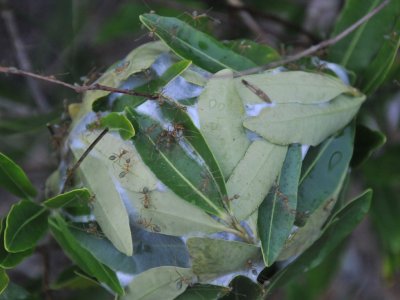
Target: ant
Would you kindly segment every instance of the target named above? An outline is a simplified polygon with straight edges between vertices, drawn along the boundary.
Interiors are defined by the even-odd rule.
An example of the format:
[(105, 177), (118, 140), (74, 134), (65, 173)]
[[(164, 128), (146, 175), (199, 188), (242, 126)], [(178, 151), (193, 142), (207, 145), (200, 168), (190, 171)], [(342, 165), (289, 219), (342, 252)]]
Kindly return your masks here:
[(207, 192), (210, 182), (210, 178), (209, 175), (203, 172), (199, 175), (201, 175), (202, 179), (200, 186), (200, 191), (204, 193)]
[(137, 224), (142, 225), (145, 229), (149, 229), (153, 232), (157, 232), (157, 233), (161, 232), (161, 228), (157, 225), (152, 223), (152, 218), (148, 221), (144, 218), (140, 218), (137, 222)]
[(151, 204), (151, 199), (149, 194), (150, 192), (148, 188), (146, 187), (144, 187), (141, 193), (144, 195), (142, 199), (142, 201), (143, 207), (147, 209), (151, 207), (155, 208), (154, 205)]
[(109, 155), (109, 160), (111, 160), (115, 162), (119, 163), (123, 156), (127, 154), (128, 152), (128, 151), (124, 149), (120, 149), (119, 153), (118, 154), (114, 153), (110, 156)]
[(246, 269), (249, 269), (252, 273), (252, 274), (256, 276), (257, 275), (257, 271), (254, 265), (252, 260), (250, 259), (249, 258), (246, 262)]
[(210, 8), (204, 13), (199, 14), (199, 12), (195, 10), (191, 13), (187, 12), (184, 12), (184, 14), (190, 17), (194, 22), (194, 24), (196, 27), (202, 18), (206, 18), (210, 20), (214, 23), (217, 24), (221, 24), (221, 21), (217, 19), (212, 17), (207, 14), (212, 8)]
[(122, 170), (119, 175), (119, 178), (123, 178), (131, 171), (131, 167), (132, 167), (130, 158), (128, 158), (127, 160), (126, 158), (126, 162), (122, 168)]
[(175, 270), (177, 273), (179, 277), (176, 281), (176, 287), (178, 290), (182, 289), (183, 285), (184, 284), (190, 287), (193, 286), (194, 282), (193, 283), (193, 278), (189, 277), (182, 276), (177, 270)]
[(122, 72), (128, 67), (130, 63), (129, 61), (125, 61), (124, 63), (117, 64), (119, 65), (114, 69), (114, 71), (116, 74), (120, 74)]

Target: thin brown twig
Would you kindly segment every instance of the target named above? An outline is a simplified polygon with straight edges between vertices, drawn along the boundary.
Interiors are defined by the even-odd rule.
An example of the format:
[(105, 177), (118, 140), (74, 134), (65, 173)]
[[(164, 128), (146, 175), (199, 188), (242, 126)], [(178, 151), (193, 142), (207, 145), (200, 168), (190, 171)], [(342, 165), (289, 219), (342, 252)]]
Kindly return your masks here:
[[(20, 68), (28, 71), (32, 71), (32, 66), (19, 33), (18, 29), (13, 12), (7, 9), (1, 10), (1, 15), (3, 19), (15, 49), (17, 61)], [(37, 83), (37, 82), (28, 77), (26, 79), (34, 100), (40, 112), (47, 112), (50, 110), (50, 106), (48, 103), (44, 94)]]
[(386, 0), (383, 2), (373, 10), (357, 21), (352, 25), (340, 33), (336, 36), (330, 39), (322, 41), (322, 42), (294, 55), (278, 61), (270, 63), (266, 65), (259, 67), (252, 68), (235, 74), (235, 77), (243, 76), (261, 72), (271, 68), (277, 67), (292, 62), (296, 61), (302, 58), (317, 52), (322, 49), (337, 43), (338, 42), (358, 28), (360, 26), (366, 22), (384, 8), (391, 0)]
[(67, 171), (67, 177), (65, 180), (60, 193), (64, 193), (66, 189), (68, 184), (71, 180), (73, 175), (76, 170), (87, 156), (93, 149), (96, 145), (104, 136), (109, 130), (108, 128), (105, 128), (99, 135), (89, 146), (73, 166), (72, 168)]
[(124, 89), (120, 89), (102, 85), (96, 83), (89, 85), (75, 85), (67, 83), (57, 79), (53, 76), (45, 76), (34, 73), (27, 71), (18, 69), (14, 67), (8, 67), (0, 66), (0, 73), (11, 74), (26, 76), (40, 80), (53, 83), (59, 85), (66, 87), (73, 90), (78, 93), (84, 93), (88, 91), (100, 90), (105, 91), (116, 93), (120, 93), (134, 96), (138, 96), (145, 97), (149, 99), (157, 99), (161, 96), (158, 94), (152, 94), (142, 93), (130, 90)]

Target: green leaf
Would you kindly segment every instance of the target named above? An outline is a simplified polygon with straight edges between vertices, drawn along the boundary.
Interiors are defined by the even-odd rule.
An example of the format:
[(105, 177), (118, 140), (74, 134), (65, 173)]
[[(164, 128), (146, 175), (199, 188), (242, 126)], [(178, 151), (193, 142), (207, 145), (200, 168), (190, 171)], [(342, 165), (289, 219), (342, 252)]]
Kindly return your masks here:
[[(328, 60), (335, 62), (353, 71), (362, 76), (367, 68), (371, 65), (371, 62), (378, 52), (383, 43), (385, 43), (385, 35), (390, 34), (394, 24), (400, 12), (400, 6), (398, 1), (391, 1), (388, 5), (377, 14), (372, 17), (369, 21), (363, 24), (350, 34), (330, 47), (329, 52)], [(353, 0), (346, 1), (346, 2), (333, 31), (332, 35), (336, 36), (378, 6), (384, 0), (367, 0), (363, 1)]]
[(376, 91), (382, 84), (386, 79), (397, 56), (400, 45), (400, 20), (399, 17), (391, 34), (386, 36), (386, 40), (384, 41), (382, 46), (373, 61), (367, 67), (363, 77), (363, 81), (361, 87), (362, 91), (366, 94), (369, 95)]
[(386, 137), (383, 133), (379, 131), (375, 131), (363, 125), (359, 124), (356, 127), (354, 146), (354, 151), (353, 156), (350, 163), (352, 167), (357, 167), (361, 165), (378, 149), (383, 146), (386, 142)]
[[(122, 60), (107, 70), (96, 82), (96, 83), (107, 86), (117, 88), (130, 76), (148, 69), (161, 54), (168, 51), (168, 48), (161, 42), (153, 42), (142, 45), (136, 48), (132, 51)], [(94, 90), (96, 91), (86, 91), (83, 103), (83, 108), (80, 113), (83, 114), (92, 111), (93, 102), (111, 93), (107, 91)]]
[(221, 191), (216, 178), (212, 174), (210, 169), (205, 163), (199, 152), (187, 142), (185, 135), (181, 136), (173, 137), (168, 129), (163, 129), (162, 125), (155, 120), (147, 116), (136, 113), (132, 110), (128, 110), (128, 117), (137, 122), (141, 128), (135, 139), (135, 145), (142, 159), (156, 176), (168, 187), (183, 199), (197, 206), (207, 212), (226, 218), (227, 217), (221, 195)]
[(127, 118), (123, 115), (119, 114), (115, 112), (112, 112), (107, 115), (103, 117), (100, 118), (100, 123), (103, 128), (106, 127), (110, 129), (111, 130), (118, 130), (119, 133), (122, 139), (127, 140), (132, 138), (135, 134), (135, 130), (134, 128)]
[(78, 267), (74, 265), (69, 267), (61, 272), (61, 273), (57, 278), (51, 285), (50, 287), (52, 290), (73, 289), (84, 289), (95, 285), (97, 285), (91, 281), (93, 280), (88, 280), (78, 275), (77, 276), (77, 272), (82, 272), (82, 270), (78, 268)]
[(262, 44), (259, 44), (251, 40), (243, 39), (238, 40), (227, 41), (223, 44), (240, 55), (245, 57), (249, 59), (258, 65), (265, 65), (271, 62), (279, 59), (280, 57), (279, 53), (273, 48)]
[(211, 300), (217, 300), (219, 299), (230, 291), (230, 289), (226, 287), (213, 285), (208, 285), (196, 284), (192, 286), (189, 286), (185, 291), (185, 292), (178, 296), (175, 300), (206, 300), (204, 299)]
[(217, 277), (221, 275), (233, 272), (242, 271), (247, 272), (251, 277), (253, 271), (249, 261), (256, 262), (261, 259), (261, 253), (260, 248), (254, 245), (235, 241), (230, 241), (219, 239), (192, 237), (187, 240), (187, 245), (192, 261), (192, 268), (194, 273), (199, 276), (201, 282)]
[(2, 136), (16, 134), (21, 133), (25, 133), (37, 131), (45, 128), (44, 124), (53, 122), (57, 120), (59, 113), (52, 112), (48, 114), (29, 115), (22, 117), (17, 117), (7, 118), (6, 116), (1, 118), (0, 123), (0, 133)]
[(10, 281), (7, 287), (7, 288), (0, 293), (0, 300), (33, 300), (33, 299), (26, 290)]
[(0, 269), (0, 294), (2, 294), (5, 290), (7, 287), (9, 283), (9, 278), (5, 270), (1, 268)]
[(243, 276), (237, 276), (230, 282), (229, 287), (232, 289), (230, 293), (221, 298), (221, 300), (245, 300), (249, 299), (254, 300), (259, 300), (263, 299), (264, 292), (261, 286), (255, 283), (247, 277)]
[(244, 110), (243, 105), (234, 87), (233, 75), (232, 71), (224, 70), (219, 72), (212, 78), (208, 82), (198, 99), (198, 111), (201, 131), (208, 143), (220, 165), (225, 178), (229, 178), (233, 170), (244, 155), (250, 144), (250, 142), (245, 133), (242, 123), (244, 119)]
[[(95, 191), (95, 197), (91, 203), (96, 220), (104, 233), (119, 250), (127, 255), (132, 255), (133, 249), (131, 232), (129, 224), (129, 217), (120, 194), (117, 189), (118, 186), (114, 183), (112, 175), (107, 164), (109, 164), (113, 173), (122, 174), (123, 170), (116, 167), (110, 158), (114, 155), (115, 157), (114, 161), (118, 160), (119, 153), (109, 149), (118, 148), (119, 145), (123, 145), (120, 139), (108, 133), (89, 154), (82, 163), (80, 167), (85, 184), (90, 190)], [(85, 150), (82, 148), (76, 148), (72, 150), (75, 157), (79, 158)], [(92, 141), (89, 137), (87, 140), (81, 140), (85, 145), (89, 146)], [(107, 156), (99, 154), (100, 148), (103, 151), (110, 151)], [(78, 136), (74, 137), (78, 140)], [(119, 178), (119, 175), (114, 176)]]
[(35, 247), (37, 243), (46, 232), (48, 227), (47, 224), (47, 219), (49, 212), (43, 207), (31, 201), (26, 200), (22, 200), (12, 206), (8, 214), (6, 221), (6, 226), (4, 236), (4, 245), (6, 250), (10, 252), (21, 252)]
[(172, 300), (184, 292), (186, 288), (194, 282), (195, 276), (191, 270), (187, 268), (181, 268), (170, 266), (164, 266), (162, 267), (154, 268), (141, 273), (137, 276), (134, 279), (128, 286), (126, 296), (121, 299), (124, 300), (150, 300), (155, 299)]
[(239, 162), (235, 168), (227, 183), (228, 193), (232, 199), (231, 206), (235, 216), (238, 220), (243, 220), (249, 217), (252, 213), (256, 211), (265, 198), (276, 179), (282, 167), (287, 150), (287, 146), (281, 146), (272, 144), (264, 140), (255, 140), (250, 146), (243, 157)]
[(55, 209), (60, 208), (65, 206), (69, 206), (75, 202), (84, 203), (82, 204), (87, 204), (90, 202), (91, 196), (90, 191), (86, 188), (82, 188), (78, 189), (75, 189), (62, 194), (60, 194), (45, 201), (43, 203), (44, 206), (51, 209)]
[(54, 237), (61, 246), (65, 252), (71, 259), (74, 262), (85, 272), (95, 277), (101, 282), (105, 283), (115, 292), (120, 295), (125, 294), (114, 272), (104, 265), (99, 262), (92, 254), (79, 244), (79, 243), (69, 231), (67, 223), (63, 220), (61, 216), (57, 215), (49, 219), (49, 225)]
[(270, 266), (274, 263), (283, 247), (292, 229), (295, 218), (295, 214), (297, 203), (297, 192), (302, 160), (301, 149), (300, 145), (296, 144), (289, 147), (281, 172), (277, 180), (278, 185), (274, 187), (260, 206), (258, 213), (258, 230), (261, 242), (264, 261), (266, 266)]
[[(189, 66), (191, 65), (191, 61), (186, 60), (182, 60), (173, 64), (159, 77), (146, 83), (143, 85), (133, 89), (136, 92), (146, 94), (155, 94), (162, 93), (162, 91), (169, 83), (188, 70)], [(113, 110), (119, 111), (123, 111), (127, 106), (133, 108), (138, 106), (147, 100), (147, 97), (123, 95), (116, 100), (113, 105)]]
[(297, 211), (296, 225), (303, 226), (308, 216), (314, 212), (325, 201), (329, 201), (336, 192), (340, 188), (347, 173), (349, 165), (353, 152), (354, 130), (354, 125), (349, 125), (338, 136), (330, 138), (321, 145), (315, 148), (311, 148), (304, 162), (304, 166), (299, 184)]
[(24, 259), (32, 254), (34, 249), (28, 249), (28, 250), (16, 253), (11, 253), (6, 250), (4, 246), (4, 231), (6, 223), (4, 218), (1, 222), (0, 247), (0, 267), (6, 269), (10, 268), (14, 268), (16, 266)]
[(315, 146), (348, 124), (355, 115), (366, 96), (352, 97), (344, 95), (340, 95), (330, 102), (319, 105), (307, 105), (288, 103), (290, 104), (280, 104), (273, 107), (265, 107), (257, 117), (250, 117), (243, 122), (244, 126), (260, 135), (269, 141), (273, 143), (284, 145), (292, 143), (300, 143)]
[(176, 54), (186, 59), (191, 60), (198, 66), (210, 72), (216, 72), (223, 69), (230, 69), (238, 71), (257, 66), (252, 61), (238, 54), (226, 47), (220, 42), (213, 38), (195, 29), (189, 25), (176, 18), (166, 17), (159, 16), (155, 14), (144, 14), (140, 16), (141, 22), (151, 31), (153, 32), (169, 46)]
[(243, 80), (264, 92), (270, 99), (272, 103), (281, 104), (293, 103), (304, 104), (318, 104), (328, 102), (340, 95), (344, 93), (355, 95), (360, 94), (357, 90), (343, 83), (338, 79), (334, 77), (317, 73), (310, 73), (301, 71), (275, 72), (270, 71), (260, 74), (256, 74), (240, 77), (235, 79), (236, 88), (244, 104), (257, 104), (265, 102), (244, 84)]
[(36, 196), (37, 192), (35, 188), (22, 169), (14, 162), (4, 154), (0, 153), (0, 186), (4, 188), (13, 194), (19, 197), (23, 197), (28, 198)]
[(83, 247), (93, 255), (98, 261), (112, 269), (114, 272), (120, 271), (125, 273), (129, 273), (133, 274), (136, 270), (135, 265), (136, 265), (132, 257), (133, 256), (127, 256), (116, 249), (109, 240), (100, 237), (95, 234), (91, 234), (85, 231), (85, 228), (80, 228), (76, 226), (69, 225), (69, 232), (73, 235), (75, 240)]
[(372, 190), (367, 190), (349, 203), (335, 214), (330, 223), (324, 231), (321, 237), (308, 249), (304, 252), (293, 262), (285, 268), (281, 270), (272, 277), (268, 286), (267, 287), (267, 294), (271, 293), (276, 288), (285, 284), (297, 276), (319, 265), (327, 256), (334, 249), (342, 242), (345, 237), (349, 235), (358, 224), (365, 216), (369, 209), (372, 195)]

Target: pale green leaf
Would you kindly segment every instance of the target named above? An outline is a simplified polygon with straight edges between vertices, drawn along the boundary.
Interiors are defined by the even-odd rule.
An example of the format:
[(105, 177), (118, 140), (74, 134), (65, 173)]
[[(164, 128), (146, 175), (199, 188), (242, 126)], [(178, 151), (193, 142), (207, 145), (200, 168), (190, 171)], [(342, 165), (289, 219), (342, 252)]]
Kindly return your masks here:
[(131, 283), (127, 286), (126, 294), (121, 300), (155, 300), (159, 299), (168, 300), (173, 300), (182, 293), (183, 293), (188, 286), (196, 281), (195, 276), (191, 270), (187, 268), (182, 268), (170, 266), (164, 266), (162, 267), (154, 268), (144, 272), (135, 277)]
[(75, 202), (81, 202), (78, 204), (88, 204), (89, 200), (91, 196), (89, 190), (86, 188), (83, 188), (79, 189), (75, 189), (62, 194), (60, 194), (47, 200), (42, 203), (45, 207), (54, 209), (63, 207), (74, 203)]
[(298, 143), (310, 145), (316, 145), (349, 123), (354, 116), (365, 99), (365, 96), (353, 97), (341, 95), (329, 102), (316, 105), (304, 105), (295, 103), (283, 104), (278, 104), (273, 107), (265, 107), (257, 117), (250, 117), (244, 121), (244, 126), (260, 135), (269, 141), (273, 143), (284, 145), (292, 143)]
[(217, 73), (214, 78), (210, 79), (198, 99), (198, 110), (200, 121), (201, 130), (221, 167), (224, 177), (228, 178), (239, 161), (242, 158), (250, 144), (250, 142), (245, 133), (242, 123), (244, 119), (244, 110), (243, 105), (235, 89), (233, 82), (233, 73), (228, 70), (224, 70)]
[(264, 101), (243, 84), (242, 80), (246, 80), (250, 84), (264, 92), (271, 99), (272, 103), (289, 103), (310, 104), (323, 103), (331, 100), (343, 93), (356, 93), (355, 89), (345, 84), (338, 79), (331, 76), (315, 73), (311, 73), (300, 71), (293, 71), (276, 73), (271, 71), (261, 74), (257, 74), (240, 77), (235, 79), (235, 86), (244, 104), (250, 104), (263, 103)]
[(242, 271), (247, 272), (250, 277), (252, 274), (252, 267), (249, 261), (254, 262), (261, 260), (261, 249), (255, 245), (234, 241), (230, 241), (218, 239), (194, 237), (187, 240), (187, 245), (192, 261), (192, 268), (194, 273), (199, 276), (200, 281), (214, 278), (220, 275), (238, 271)]
[[(252, 143), (234, 170), (227, 183), (227, 187), (229, 196), (234, 198), (231, 203), (231, 207), (237, 219), (242, 220), (250, 216), (260, 205), (268, 193), (280, 171), (287, 151), (287, 147), (275, 145), (263, 140), (257, 140)], [(239, 196), (238, 199), (235, 195)]]

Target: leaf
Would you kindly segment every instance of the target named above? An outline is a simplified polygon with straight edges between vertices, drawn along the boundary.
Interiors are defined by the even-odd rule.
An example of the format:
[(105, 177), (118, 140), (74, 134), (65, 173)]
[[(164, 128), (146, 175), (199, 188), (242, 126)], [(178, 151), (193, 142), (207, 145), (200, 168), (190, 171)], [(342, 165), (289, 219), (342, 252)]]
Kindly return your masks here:
[(266, 290), (268, 295), (269, 294), (278, 287), (283, 285), (303, 273), (319, 265), (333, 249), (335, 249), (344, 238), (351, 233), (356, 226), (365, 216), (369, 209), (372, 194), (371, 190), (367, 190), (350, 202), (333, 217), (331, 222), (324, 231), (321, 237), (308, 249), (304, 252), (293, 262), (277, 273), (269, 280), (270, 282)]
[[(95, 83), (111, 87), (118, 88), (130, 75), (138, 73), (148, 69), (161, 54), (168, 51), (168, 48), (161, 42), (153, 42), (142, 45), (136, 48), (132, 51), (122, 60), (107, 70)], [(85, 93), (82, 110), (80, 115), (92, 111), (93, 102), (102, 97), (111, 93), (107, 91), (103, 91), (97, 90), (95, 91), (89, 91)]]
[(263, 299), (264, 292), (261, 286), (255, 283), (247, 277), (243, 276), (237, 276), (230, 282), (229, 287), (232, 289), (230, 293), (221, 298), (221, 300), (245, 300), (249, 299), (254, 300), (259, 300)]
[(338, 79), (334, 77), (317, 73), (311, 73), (300, 71), (277, 72), (270, 71), (261, 74), (257, 74), (239, 77), (235, 79), (235, 86), (244, 104), (254, 104), (265, 103), (263, 100), (247, 87), (243, 83), (244, 80), (262, 91), (271, 99), (272, 103), (281, 104), (293, 103), (304, 104), (316, 104), (328, 102), (340, 95), (344, 93), (357, 94), (355, 89), (343, 83)]
[(11, 117), (7, 118), (6, 116), (1, 118), (0, 123), (0, 133), (2, 136), (23, 133), (34, 132), (39, 130), (44, 129), (44, 124), (50, 123), (56, 121), (59, 113), (51, 112), (52, 113), (45, 114), (33, 115), (29, 115), (21, 117)]
[(168, 187), (184, 200), (197, 206), (205, 211), (222, 217), (227, 218), (219, 187), (215, 178), (199, 153), (185, 141), (184, 136), (178, 138), (178, 142), (171, 134), (170, 131), (163, 129), (162, 125), (155, 120), (147, 116), (136, 113), (132, 110), (128, 110), (128, 116), (133, 122), (137, 122), (141, 129), (136, 136), (135, 141), (136, 148), (143, 160), (155, 175)]
[(161, 39), (178, 55), (186, 59), (191, 60), (198, 66), (213, 73), (223, 69), (230, 69), (238, 71), (251, 68), (257, 66), (252, 61), (238, 54), (226, 47), (220, 42), (213, 38), (195, 29), (189, 25), (176, 18), (166, 17), (159, 16), (155, 14), (144, 14), (139, 17), (141, 22), (152, 32), (153, 32)]
[(267, 46), (263, 44), (259, 44), (251, 40), (243, 39), (238, 39), (240, 40), (227, 41), (223, 44), (240, 55), (245, 57), (249, 59), (259, 66), (268, 64), (270, 62), (278, 60), (280, 57), (279, 53), (271, 47)]
[[(400, 6), (397, 1), (391, 1), (388, 5), (375, 15), (368, 21), (359, 27), (353, 32), (329, 48), (329, 53), (328, 60), (335, 62), (353, 71), (361, 76), (370, 65), (372, 60), (379, 50), (381, 46), (385, 41), (385, 35), (390, 34), (394, 24), (400, 12)], [(380, 4), (384, 0), (367, 0), (361, 2), (357, 0), (350, 0), (346, 2), (333, 31), (332, 36), (336, 36), (341, 32), (346, 29)]]
[[(239, 220), (243, 220), (250, 216), (259, 206), (267, 195), (282, 167), (285, 157), (287, 151), (287, 147), (280, 146), (272, 144), (264, 140), (255, 140), (250, 146), (243, 157), (237, 165), (227, 183), (228, 195), (233, 198), (231, 205), (235, 217)], [(235, 195), (240, 197), (235, 197)]]
[(258, 232), (260, 236), (264, 261), (266, 266), (270, 266), (274, 263), (283, 247), (292, 229), (295, 218), (295, 214), (297, 203), (297, 192), (302, 160), (301, 151), (301, 146), (297, 144), (289, 147), (281, 172), (277, 180), (278, 186), (274, 187), (260, 206), (258, 212)]
[(329, 139), (321, 145), (315, 148), (311, 148), (305, 160), (299, 185), (297, 211), (296, 225), (303, 226), (308, 216), (314, 212), (324, 201), (328, 201), (332, 196), (340, 187), (348, 171), (349, 164), (353, 153), (354, 129), (354, 125), (349, 125), (337, 136)]
[(85, 272), (95, 277), (100, 281), (106, 284), (115, 292), (120, 295), (125, 294), (114, 272), (99, 262), (91, 253), (81, 246), (68, 229), (68, 226), (61, 216), (56, 215), (49, 219), (49, 225), (54, 237), (66, 253), (71, 259), (74, 262)]
[(75, 202), (79, 202), (84, 204), (88, 204), (90, 202), (91, 196), (90, 191), (86, 188), (82, 188), (78, 189), (75, 189), (48, 199), (42, 203), (45, 207), (52, 209), (56, 209), (61, 208), (65, 206), (69, 206)]
[(244, 119), (244, 110), (243, 105), (233, 85), (233, 73), (227, 69), (219, 72), (212, 78), (208, 82), (198, 99), (198, 111), (201, 131), (220, 165), (222, 171), (225, 178), (229, 178), (233, 170), (244, 155), (250, 144), (250, 142), (245, 133), (242, 123)]
[(5, 270), (1, 268), (0, 269), (0, 294), (2, 294), (5, 290), (7, 287), (9, 283), (9, 278)]
[[(117, 186), (106, 165), (107, 162), (113, 162), (97, 154), (97, 150), (93, 149), (81, 164), (80, 167), (85, 183), (91, 190), (95, 191), (95, 198), (92, 202), (93, 212), (96, 217), (96, 219), (105, 235), (109, 238), (116, 248), (127, 255), (132, 255), (133, 250), (131, 233), (129, 225), (129, 220), (127, 212), (120, 194), (117, 189), (118, 185)], [(84, 151), (83, 148), (76, 148), (72, 150), (76, 158), (79, 158)], [(105, 143), (104, 137), (95, 148), (100, 149)], [(120, 175), (122, 171), (117, 171)]]
[(260, 248), (254, 245), (241, 242), (210, 238), (192, 237), (187, 240), (187, 244), (192, 262), (192, 269), (195, 274), (199, 276), (200, 282), (205, 281), (227, 273), (236, 272), (241, 270), (246, 272), (250, 276), (255, 276), (252, 273), (252, 266), (248, 263), (258, 261), (261, 257), (261, 253)]
[(134, 274), (136, 270), (136, 265), (132, 257), (133, 256), (127, 256), (117, 250), (109, 240), (100, 237), (93, 234), (88, 233), (82, 228), (76, 227), (78, 226), (69, 225), (68, 228), (70, 232), (76, 241), (84, 248), (92, 254), (98, 261), (107, 266), (115, 272), (120, 271), (126, 273)]
[(76, 266), (74, 265), (69, 267), (62, 271), (55, 281), (51, 284), (50, 288), (53, 290), (72, 289), (85, 289), (95, 285), (91, 280), (87, 280), (81, 276), (77, 275), (77, 272), (81, 272), (83, 271)]
[(0, 153), (0, 186), (4, 188), (11, 193), (19, 197), (31, 198), (36, 196), (37, 192), (35, 188), (22, 169), (14, 162), (4, 154)]
[(119, 114), (115, 112), (112, 112), (107, 115), (101, 118), (100, 119), (100, 123), (103, 128), (106, 127), (110, 129), (111, 130), (118, 130), (119, 133), (122, 139), (125, 140), (131, 139), (135, 134), (135, 130), (134, 128), (127, 118), (123, 115)]
[(330, 102), (320, 105), (282, 104), (271, 107), (265, 107), (257, 117), (250, 117), (243, 122), (244, 126), (260, 135), (269, 141), (273, 143), (284, 145), (292, 143), (300, 143), (315, 146), (340, 129), (347, 125), (357, 112), (360, 106), (365, 99), (365, 96), (353, 97), (341, 95)]
[(369, 95), (373, 93), (380, 87), (387, 77), (395, 60), (397, 56), (400, 45), (400, 19), (398, 19), (391, 34), (385, 37), (388, 38), (384, 41), (382, 46), (373, 61), (367, 67), (363, 77), (362, 90), (365, 94)]
[(175, 300), (206, 300), (204, 299), (211, 300), (217, 300), (219, 299), (230, 291), (230, 289), (222, 286), (210, 285), (206, 284), (208, 285), (194, 284), (196, 285), (190, 286), (186, 289), (184, 293), (180, 294)]
[(353, 167), (358, 167), (364, 163), (376, 150), (383, 146), (386, 142), (386, 137), (383, 133), (379, 131), (375, 131), (361, 124), (357, 124), (356, 128), (354, 146), (354, 152), (350, 164)]
[(14, 268), (16, 266), (24, 259), (32, 254), (34, 249), (32, 248), (25, 251), (20, 252), (16, 253), (11, 253), (6, 250), (4, 246), (4, 232), (6, 223), (4, 218), (1, 222), (0, 249), (0, 267), (6, 269), (10, 268)]
[[(146, 94), (158, 94), (163, 92), (171, 82), (186, 71), (187, 71), (191, 64), (191, 61), (185, 60), (181, 60), (171, 65), (161, 76), (149, 81), (138, 87), (133, 89), (136, 92)], [(113, 104), (113, 110), (122, 111), (128, 106), (131, 108), (137, 107), (138, 106), (147, 100), (147, 97), (124, 95), (115, 100)], [(159, 64), (162, 65), (161, 61)]]
[(0, 300), (33, 300), (32, 298), (26, 290), (10, 281), (9, 283), (6, 288), (6, 289), (1, 292), (0, 293)]
[(26, 200), (22, 200), (12, 206), (8, 214), (6, 221), (6, 226), (4, 236), (4, 245), (6, 250), (10, 252), (21, 252), (35, 247), (37, 243), (47, 230), (47, 218), (49, 213), (46, 209), (31, 201)]
[(187, 286), (193, 282), (195, 278), (191, 269), (185, 268), (179, 268), (171, 266), (164, 266), (162, 267), (154, 268), (142, 273), (135, 277), (133, 281), (127, 286), (127, 295), (121, 299), (124, 300), (150, 300), (155, 299), (172, 300), (184, 292)]

